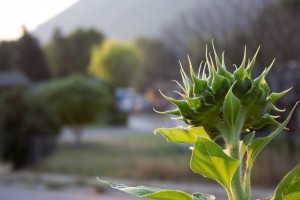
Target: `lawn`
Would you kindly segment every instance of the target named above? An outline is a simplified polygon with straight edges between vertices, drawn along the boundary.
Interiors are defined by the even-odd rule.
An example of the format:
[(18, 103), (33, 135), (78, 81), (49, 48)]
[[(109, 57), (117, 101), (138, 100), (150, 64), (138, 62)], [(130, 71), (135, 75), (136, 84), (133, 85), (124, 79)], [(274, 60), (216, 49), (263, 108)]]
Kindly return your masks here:
[[(93, 142), (84, 143), (81, 148), (77, 148), (71, 143), (65, 143), (59, 144), (55, 152), (39, 164), (38, 169), (43, 172), (51, 172), (69, 174), (74, 174), (81, 176), (113, 177), (120, 178), (147, 179), (153, 179), (181, 181), (195, 181), (197, 180), (204, 181), (208, 180), (200, 176), (196, 175), (189, 169), (189, 162), (191, 154), (188, 146), (181, 145), (167, 142), (161, 135), (143, 134), (137, 135), (127, 135), (107, 137)], [(300, 159), (298, 154), (292, 160), (286, 150), (286, 145), (283, 145), (279, 148), (275, 141), (271, 147), (264, 150), (257, 160), (252, 175), (252, 180), (254, 184), (269, 186), (276, 184), (283, 176), (289, 170), (298, 163)], [(282, 137), (279, 141), (282, 143)]]
[(154, 179), (165, 179), (180, 180), (193, 179), (194, 175), (189, 168), (189, 162), (191, 153), (187, 146), (183, 146), (173, 143), (169, 143), (161, 136), (141, 134), (142, 135), (130, 135), (105, 138), (99, 141), (95, 142), (84, 143), (82, 147), (76, 148), (73, 144), (67, 143), (59, 144), (56, 151), (49, 157), (42, 162), (37, 168), (41, 171), (54, 172), (58, 173), (73, 174), (85, 176), (109, 176), (121, 178)]

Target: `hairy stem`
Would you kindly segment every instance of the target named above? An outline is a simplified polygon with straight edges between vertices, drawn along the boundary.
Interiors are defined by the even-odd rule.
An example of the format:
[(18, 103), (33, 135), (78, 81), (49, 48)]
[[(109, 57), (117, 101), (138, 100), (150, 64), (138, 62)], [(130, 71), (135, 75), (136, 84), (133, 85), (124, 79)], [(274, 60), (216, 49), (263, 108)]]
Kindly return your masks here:
[[(233, 194), (234, 199), (237, 200), (243, 199), (244, 200), (244, 190), (243, 185), (241, 179), (241, 164), (236, 171), (233, 177), (231, 185), (231, 189)], [(235, 144), (228, 145), (228, 148), (230, 156), (235, 159), (239, 160), (240, 158), (240, 151), (238, 142)]]
[(251, 190), (250, 177), (251, 173), (252, 165), (247, 162), (246, 165), (246, 167), (244, 175), (244, 189), (246, 197), (249, 199), (251, 198)]
[[(228, 136), (226, 142), (226, 147), (230, 156), (233, 158), (237, 160), (241, 160), (240, 143), (240, 129), (237, 125), (238, 123), (234, 124), (232, 124), (227, 133)], [(232, 179), (230, 189), (234, 200), (246, 200), (245, 196), (244, 187), (244, 186), (241, 179), (242, 177), (242, 164), (240, 164), (235, 173)]]
[(235, 200), (234, 196), (231, 190), (230, 189), (226, 189), (226, 190), (228, 197), (229, 200)]

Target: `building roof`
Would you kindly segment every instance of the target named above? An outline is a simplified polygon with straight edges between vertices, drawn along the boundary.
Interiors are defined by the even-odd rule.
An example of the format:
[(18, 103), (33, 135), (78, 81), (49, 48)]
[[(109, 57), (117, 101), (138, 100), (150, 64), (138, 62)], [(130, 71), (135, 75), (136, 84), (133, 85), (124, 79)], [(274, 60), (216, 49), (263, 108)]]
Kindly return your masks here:
[(9, 71), (0, 71), (0, 88), (5, 88), (15, 86), (29, 86), (30, 84), (30, 82), (28, 78), (22, 72), (15, 70), (11, 70)]

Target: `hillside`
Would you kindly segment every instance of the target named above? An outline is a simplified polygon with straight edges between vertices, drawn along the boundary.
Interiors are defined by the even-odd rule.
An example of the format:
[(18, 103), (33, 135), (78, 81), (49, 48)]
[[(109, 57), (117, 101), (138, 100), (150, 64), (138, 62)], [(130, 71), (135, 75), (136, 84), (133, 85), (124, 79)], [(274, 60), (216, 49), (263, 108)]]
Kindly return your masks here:
[(198, 3), (204, 0), (191, 0), (187, 1), (179, 0), (152, 0), (150, 1), (144, 0), (81, 0), (66, 10), (39, 26), (34, 32), (34, 33), (43, 43), (49, 40), (53, 31), (57, 26), (61, 29), (63, 33), (67, 33), (79, 27), (84, 27), (86, 28), (93, 27), (104, 33), (108, 37), (116, 38), (126, 40), (138, 36), (145, 36), (156, 37), (165, 26), (179, 19), (182, 14), (185, 14)]

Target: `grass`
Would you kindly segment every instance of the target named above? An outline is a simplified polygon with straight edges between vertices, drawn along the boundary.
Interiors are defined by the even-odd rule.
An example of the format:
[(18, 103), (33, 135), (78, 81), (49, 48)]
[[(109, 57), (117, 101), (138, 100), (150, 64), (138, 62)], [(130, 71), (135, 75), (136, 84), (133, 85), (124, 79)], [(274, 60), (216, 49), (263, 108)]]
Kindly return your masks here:
[(175, 179), (179, 180), (192, 179), (194, 176), (189, 167), (190, 151), (187, 146), (181, 146), (170, 143), (167, 143), (163, 137), (157, 136), (141, 134), (142, 135), (130, 135), (106, 138), (101, 141), (86, 143), (80, 148), (75, 148), (73, 144), (60, 144), (55, 153), (42, 162), (38, 167), (39, 170), (43, 171), (68, 174), (74, 174), (84, 176), (96, 176), (100, 177), (105, 176), (109, 176), (121, 178), (154, 179)]
[[(191, 153), (187, 146), (183, 146), (173, 143), (169, 143), (161, 136), (154, 136), (151, 134), (141, 134), (139, 135), (127, 135), (112, 137), (107, 137), (95, 142), (85, 143), (81, 148), (75, 148), (73, 144), (67, 143), (59, 145), (55, 153), (42, 162), (38, 167), (40, 171), (68, 174), (74, 174), (78, 176), (111, 177), (122, 178), (145, 179), (154, 179), (180, 181), (197, 181), (195, 180), (205, 181), (209, 180), (194, 174), (189, 167), (189, 162)], [(275, 186), (287, 172), (299, 162), (300, 158), (298, 154), (292, 159), (286, 151), (287, 145), (283, 145), (282, 138), (279, 147), (275, 140), (273, 147), (265, 149), (258, 158), (255, 164), (252, 175), (252, 183), (267, 186)]]

